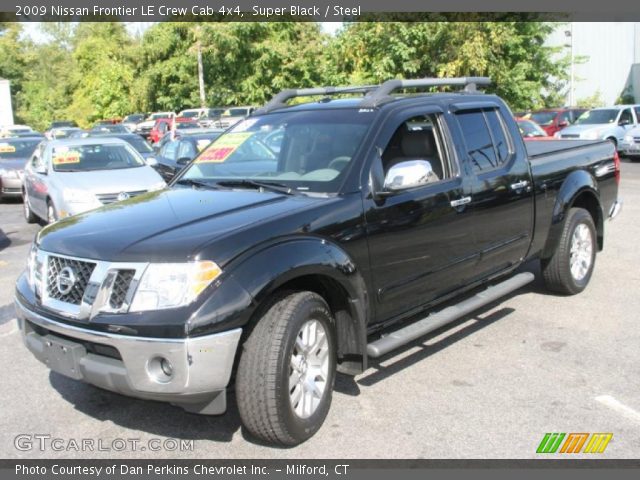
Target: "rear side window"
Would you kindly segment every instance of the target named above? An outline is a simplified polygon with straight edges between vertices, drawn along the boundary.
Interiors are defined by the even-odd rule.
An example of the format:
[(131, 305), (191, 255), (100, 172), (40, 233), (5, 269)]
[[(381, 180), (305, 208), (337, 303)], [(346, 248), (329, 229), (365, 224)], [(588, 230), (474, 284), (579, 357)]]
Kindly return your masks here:
[(502, 120), (497, 110), (477, 110), (463, 111), (456, 114), (457, 119), (463, 134), (467, 151), (473, 170), (477, 173), (497, 168), (508, 160), (511, 150)]

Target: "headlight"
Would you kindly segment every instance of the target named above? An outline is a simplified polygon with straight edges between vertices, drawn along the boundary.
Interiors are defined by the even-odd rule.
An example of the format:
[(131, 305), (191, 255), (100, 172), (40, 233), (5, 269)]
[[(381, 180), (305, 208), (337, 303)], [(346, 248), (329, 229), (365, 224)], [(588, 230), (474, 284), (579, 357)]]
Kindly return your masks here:
[(42, 283), (43, 263), (40, 262), (37, 255), (37, 247), (34, 241), (29, 253), (27, 263), (27, 279), (30, 286), (33, 291), (41, 295), (42, 295)]
[(595, 140), (599, 138), (599, 131), (595, 130), (597, 131), (589, 131), (584, 134), (582, 138), (589, 140)]
[(625, 135), (623, 139), (623, 143), (632, 144), (634, 143), (634, 139), (632, 135)]
[(96, 197), (91, 193), (87, 191), (83, 190), (69, 189), (65, 189), (63, 193), (64, 200), (69, 203), (96, 203)]
[(141, 279), (129, 311), (140, 311), (173, 308), (189, 304), (222, 273), (221, 269), (213, 261), (198, 261), (189, 263), (153, 263), (148, 266)]

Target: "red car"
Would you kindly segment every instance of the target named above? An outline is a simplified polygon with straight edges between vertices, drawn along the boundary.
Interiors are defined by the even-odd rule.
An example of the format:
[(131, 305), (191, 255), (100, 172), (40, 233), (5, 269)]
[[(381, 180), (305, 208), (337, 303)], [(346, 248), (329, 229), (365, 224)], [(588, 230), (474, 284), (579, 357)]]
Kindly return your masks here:
[(573, 107), (568, 107), (566, 108), (556, 108), (539, 110), (530, 114), (525, 118), (532, 120), (543, 128), (548, 136), (552, 136), (557, 132), (574, 123), (580, 115), (588, 109)]
[(515, 118), (519, 130), (522, 136), (525, 141), (538, 140), (550, 140), (555, 137), (548, 136), (546, 132), (539, 125), (533, 121), (525, 118)]
[(149, 135), (149, 139), (153, 145), (158, 142), (167, 133), (171, 131), (174, 126), (174, 120), (176, 123), (176, 128), (198, 128), (198, 123), (193, 119), (185, 117), (180, 117), (176, 118), (158, 118)]

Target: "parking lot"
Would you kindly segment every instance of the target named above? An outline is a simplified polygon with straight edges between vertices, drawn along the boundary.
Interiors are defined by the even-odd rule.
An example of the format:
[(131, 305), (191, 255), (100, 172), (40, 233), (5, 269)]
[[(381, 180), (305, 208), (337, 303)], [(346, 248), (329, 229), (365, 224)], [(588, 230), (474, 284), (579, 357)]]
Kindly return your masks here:
[[(640, 163), (623, 160), (621, 194), (625, 203), (620, 217), (606, 225), (605, 251), (598, 256), (595, 274), (587, 290), (579, 296), (563, 297), (546, 294), (539, 281), (492, 305), (376, 363), (355, 379), (339, 374), (330, 414), (318, 435), (294, 449), (276, 449), (256, 443), (242, 430), (233, 395), (229, 399), (229, 413), (218, 418), (192, 415), (169, 405), (126, 398), (60, 376), (39, 363), (22, 344), (13, 314), (13, 285), (24, 266), (29, 244), (39, 227), (25, 224), (20, 202), (0, 203), (0, 405), (0, 456), (7, 458), (59, 457), (148, 458), (418, 458), (535, 458), (535, 450), (546, 432), (610, 432), (614, 434), (603, 458), (637, 458), (640, 441), (640, 294), (640, 248)], [(72, 449), (21, 451), (14, 446), (16, 435), (44, 434), (67, 441), (94, 437), (111, 446), (115, 439), (139, 439), (143, 446), (150, 439), (172, 438), (194, 440), (192, 451), (103, 451), (78, 452)], [(525, 266), (537, 272), (536, 264)]]

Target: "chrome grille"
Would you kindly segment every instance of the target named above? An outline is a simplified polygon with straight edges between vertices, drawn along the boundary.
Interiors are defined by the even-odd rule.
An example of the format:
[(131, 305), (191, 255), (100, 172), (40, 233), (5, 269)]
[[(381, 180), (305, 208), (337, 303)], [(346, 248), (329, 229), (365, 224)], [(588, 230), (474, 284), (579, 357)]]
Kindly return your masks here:
[(136, 272), (135, 270), (119, 270), (111, 291), (109, 302), (110, 307), (115, 310), (120, 309), (123, 305), (126, 299), (132, 281)]
[(640, 143), (640, 137), (632, 137), (634, 138), (634, 142), (636, 143)]
[[(91, 262), (87, 262), (78, 260), (50, 255), (48, 258), (47, 271), (47, 293), (50, 298), (75, 305), (80, 305), (88, 283), (96, 264)], [(58, 276), (61, 270), (68, 267), (73, 270), (76, 280), (71, 289), (68, 293), (64, 294), (59, 291), (57, 284)]]
[(138, 191), (122, 192), (112, 193), (100, 194), (96, 194), (96, 196), (101, 203), (105, 205), (118, 201), (118, 197), (121, 193), (125, 193), (131, 198), (142, 194), (148, 192), (145, 190)]

